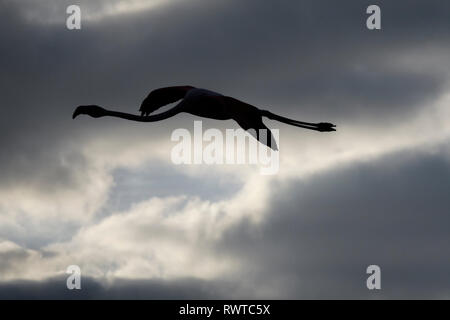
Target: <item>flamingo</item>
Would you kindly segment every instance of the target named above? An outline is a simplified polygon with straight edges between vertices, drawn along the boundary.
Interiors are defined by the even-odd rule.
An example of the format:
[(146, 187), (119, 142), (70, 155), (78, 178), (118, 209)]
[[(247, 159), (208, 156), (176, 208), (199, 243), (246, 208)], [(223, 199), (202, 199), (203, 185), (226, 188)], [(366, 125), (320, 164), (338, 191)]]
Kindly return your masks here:
[[(232, 97), (223, 95), (212, 91), (191, 86), (174, 86), (161, 88), (151, 91), (149, 95), (144, 99), (139, 110), (142, 115), (137, 115), (115, 111), (105, 109), (97, 105), (86, 105), (77, 107), (72, 116), (73, 119), (82, 114), (88, 115), (94, 118), (109, 116), (133, 121), (146, 122), (154, 122), (164, 120), (183, 112), (191, 114), (196, 116), (218, 120), (227, 120), (232, 119), (236, 121), (241, 128), (252, 133), (258, 141), (272, 149), (277, 151), (277, 147), (270, 130), (263, 122), (261, 118), (265, 117), (290, 125), (320, 132), (327, 132), (336, 131), (336, 125), (326, 122), (312, 123), (294, 120), (273, 113), (267, 110), (262, 110), (254, 106), (236, 99)], [(181, 100), (179, 103), (169, 110), (158, 114), (149, 115), (158, 109), (168, 104), (175, 102)], [(267, 130), (267, 135), (264, 140), (260, 132), (261, 128)]]

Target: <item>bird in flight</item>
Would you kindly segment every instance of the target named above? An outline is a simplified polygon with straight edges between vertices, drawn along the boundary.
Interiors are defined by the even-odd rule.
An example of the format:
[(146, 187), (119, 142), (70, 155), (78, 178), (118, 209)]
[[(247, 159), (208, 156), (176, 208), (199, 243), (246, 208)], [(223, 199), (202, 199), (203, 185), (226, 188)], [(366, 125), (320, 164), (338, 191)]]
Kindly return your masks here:
[[(86, 105), (77, 107), (73, 114), (72, 118), (75, 119), (78, 115), (85, 114), (95, 118), (107, 116), (120, 118), (133, 121), (146, 122), (154, 122), (164, 120), (183, 112), (202, 117), (218, 120), (235, 120), (241, 128), (252, 133), (258, 141), (277, 151), (277, 147), (270, 130), (262, 121), (263, 116), (289, 125), (322, 132), (336, 131), (336, 125), (327, 122), (313, 123), (299, 121), (280, 116), (269, 111), (260, 109), (254, 106), (231, 97), (220, 94), (209, 90), (197, 88), (190, 86), (174, 86), (161, 88), (154, 90), (144, 99), (139, 110), (142, 115), (137, 115), (115, 111), (105, 109), (96, 105)], [(170, 110), (157, 114), (149, 115), (158, 109), (168, 104), (173, 103), (182, 100)], [(260, 133), (260, 129), (266, 129), (267, 135), (263, 137)]]

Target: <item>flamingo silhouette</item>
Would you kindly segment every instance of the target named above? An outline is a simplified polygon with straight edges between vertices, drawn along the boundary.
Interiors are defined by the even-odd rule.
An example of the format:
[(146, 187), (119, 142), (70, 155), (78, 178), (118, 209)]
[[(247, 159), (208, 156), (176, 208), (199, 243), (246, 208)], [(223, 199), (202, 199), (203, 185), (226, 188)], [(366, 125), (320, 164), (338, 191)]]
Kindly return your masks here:
[[(249, 131), (260, 142), (277, 151), (277, 147), (270, 130), (262, 121), (262, 117), (266, 117), (270, 119), (294, 126), (321, 132), (325, 132), (336, 131), (335, 125), (327, 122), (313, 123), (299, 121), (280, 116), (266, 110), (262, 110), (256, 107), (228, 96), (225, 96), (215, 92), (190, 86), (174, 86), (172, 87), (166, 87), (154, 90), (145, 98), (140, 107), (141, 115), (137, 115), (126, 113), (108, 110), (96, 105), (87, 105), (77, 107), (73, 114), (72, 118), (74, 119), (81, 114), (85, 114), (95, 118), (107, 116), (142, 122), (154, 122), (164, 120), (183, 112), (202, 117), (219, 120), (227, 120), (232, 119), (236, 121), (242, 129)], [(168, 111), (153, 115), (150, 114), (163, 106), (177, 101), (182, 99), (182, 101)], [(266, 137), (260, 134), (260, 129), (265, 129), (267, 134)]]

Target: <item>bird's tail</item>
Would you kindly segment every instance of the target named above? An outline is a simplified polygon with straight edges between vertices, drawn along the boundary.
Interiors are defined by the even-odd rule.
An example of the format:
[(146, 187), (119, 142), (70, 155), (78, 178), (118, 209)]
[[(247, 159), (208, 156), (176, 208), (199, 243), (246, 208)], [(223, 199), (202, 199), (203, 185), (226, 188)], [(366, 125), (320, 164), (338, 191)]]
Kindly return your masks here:
[(327, 132), (336, 131), (336, 125), (327, 122), (313, 123), (299, 121), (292, 119), (280, 116), (269, 111), (265, 110), (261, 110), (261, 115), (273, 120), (274, 120), (287, 124), (299, 127), (322, 132)]

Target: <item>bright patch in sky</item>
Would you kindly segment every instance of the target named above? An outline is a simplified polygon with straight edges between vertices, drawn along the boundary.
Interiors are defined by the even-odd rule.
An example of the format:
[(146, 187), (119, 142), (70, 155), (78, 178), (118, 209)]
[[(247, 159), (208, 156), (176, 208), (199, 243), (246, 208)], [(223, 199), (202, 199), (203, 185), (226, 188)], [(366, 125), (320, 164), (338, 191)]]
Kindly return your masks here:
[(19, 3), (22, 12), (27, 21), (34, 23), (51, 24), (60, 24), (65, 21), (67, 17), (66, 10), (69, 5), (75, 4), (79, 6), (81, 10), (82, 21), (99, 21), (105, 18), (135, 13), (151, 9), (167, 4), (172, 3), (177, 0), (123, 0), (119, 1), (91, 0), (83, 0), (73, 3), (66, 1), (57, 2), (53, 1), (34, 1), (26, 0)]

